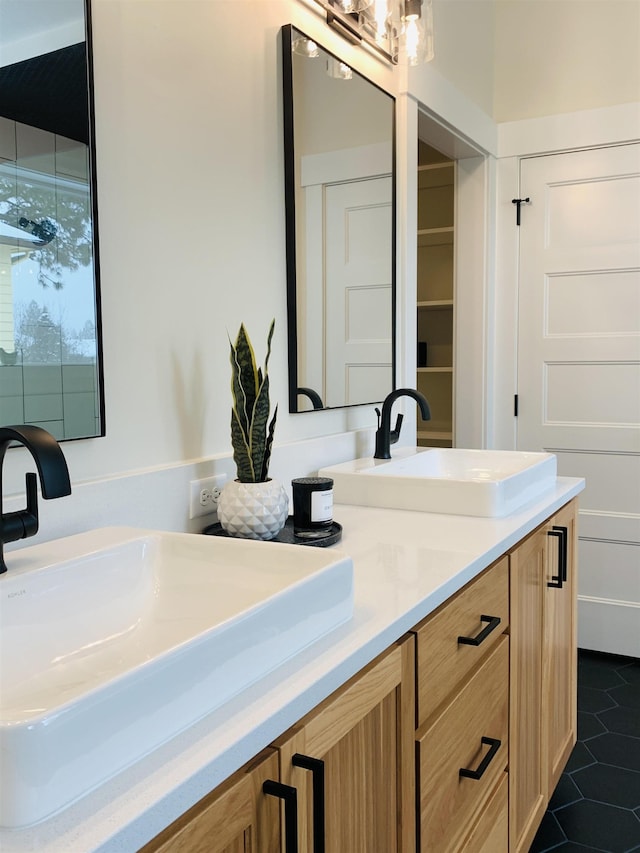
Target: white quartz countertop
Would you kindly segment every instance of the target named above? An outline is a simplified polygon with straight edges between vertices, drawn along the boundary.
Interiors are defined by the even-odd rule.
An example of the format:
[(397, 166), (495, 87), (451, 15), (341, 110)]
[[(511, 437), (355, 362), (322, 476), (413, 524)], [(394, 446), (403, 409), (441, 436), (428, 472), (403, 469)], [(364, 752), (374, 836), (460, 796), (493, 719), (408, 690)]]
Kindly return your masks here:
[(340, 548), (352, 557), (354, 565), (355, 605), (353, 618), (186, 731), (50, 819), (24, 830), (0, 830), (0, 852), (14, 853), (133, 853), (271, 742), (444, 601), (585, 488), (583, 479), (559, 478), (553, 491), (506, 518), (478, 518), (340, 505), (334, 506), (334, 519), (344, 527)]

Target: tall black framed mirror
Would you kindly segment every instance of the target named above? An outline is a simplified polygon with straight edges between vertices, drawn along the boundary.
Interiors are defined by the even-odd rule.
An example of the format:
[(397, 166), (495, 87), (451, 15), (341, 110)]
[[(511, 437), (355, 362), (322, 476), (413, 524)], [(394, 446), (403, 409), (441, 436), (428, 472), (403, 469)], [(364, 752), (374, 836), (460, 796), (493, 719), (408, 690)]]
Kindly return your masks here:
[(289, 411), (294, 412), (367, 404), (380, 401), (395, 387), (395, 281), (396, 253), (395, 230), (395, 99), (293, 26), (282, 27), (289, 372)]
[(45, 427), (59, 440), (101, 436), (105, 431), (100, 310), (90, 13), (89, 0), (0, 0), (0, 423), (30, 423)]

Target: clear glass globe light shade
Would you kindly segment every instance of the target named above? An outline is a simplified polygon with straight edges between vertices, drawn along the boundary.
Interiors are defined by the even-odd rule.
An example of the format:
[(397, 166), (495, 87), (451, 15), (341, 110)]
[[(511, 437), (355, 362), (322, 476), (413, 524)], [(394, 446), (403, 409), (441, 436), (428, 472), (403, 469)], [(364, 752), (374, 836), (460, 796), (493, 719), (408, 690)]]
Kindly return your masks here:
[(334, 6), (342, 12), (346, 14), (361, 12), (371, 6), (374, 0), (335, 0)]
[[(433, 21), (432, 5), (431, 0), (424, 0), (420, 3), (416, 0), (412, 0), (411, 4), (400, 2), (399, 8), (408, 13), (399, 20), (395, 16), (391, 22), (392, 56), (393, 62), (400, 65), (415, 66), (426, 63), (432, 60), (434, 56)], [(416, 15), (416, 8), (420, 9), (421, 15)]]
[(390, 5), (388, 0), (374, 0), (366, 9), (361, 12), (359, 17), (360, 25), (376, 39), (376, 41), (380, 42), (389, 38), (391, 17)]
[(347, 64), (333, 57), (329, 57), (327, 60), (327, 73), (329, 77), (336, 79), (349, 80), (353, 78), (353, 71)]
[(302, 36), (294, 39), (292, 46), (292, 52), (299, 55), (309, 58), (315, 58), (319, 56), (319, 49), (317, 44), (311, 39)]

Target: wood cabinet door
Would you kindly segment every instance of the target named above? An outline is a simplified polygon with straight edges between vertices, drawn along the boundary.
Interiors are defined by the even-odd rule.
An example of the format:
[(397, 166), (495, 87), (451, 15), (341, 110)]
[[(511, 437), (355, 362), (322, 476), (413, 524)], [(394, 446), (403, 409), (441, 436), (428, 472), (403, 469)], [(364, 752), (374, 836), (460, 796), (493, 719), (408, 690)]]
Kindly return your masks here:
[(547, 538), (545, 525), (532, 533), (510, 555), (511, 610), (510, 619), (510, 703), (509, 818), (510, 852), (528, 851), (546, 807), (547, 787), (547, 770), (543, 747), (542, 698), (543, 676), (545, 582), (547, 566)]
[[(299, 853), (317, 853), (319, 847), (314, 842), (314, 832), (324, 828), (326, 853), (410, 853), (415, 850), (415, 799), (413, 739), (415, 711), (415, 693), (413, 677), (414, 641), (411, 635), (396, 644), (329, 698), (274, 744), (280, 751), (281, 781), (298, 789), (299, 808)], [(314, 810), (313, 772), (297, 765), (295, 755), (322, 761), (324, 772), (324, 802), (323, 815)]]
[(144, 847), (138, 853), (280, 853), (280, 828), (279, 801), (272, 796), (265, 795), (261, 788), (267, 779), (278, 781), (278, 754), (270, 747), (194, 806)]
[[(577, 590), (576, 582), (577, 520), (577, 502), (574, 500), (555, 514), (546, 527), (547, 539), (547, 563), (545, 589), (543, 720), (545, 725), (544, 740), (547, 750), (547, 794), (551, 796), (576, 741), (577, 725), (577, 647), (576, 612)], [(562, 574), (562, 586), (556, 579)]]

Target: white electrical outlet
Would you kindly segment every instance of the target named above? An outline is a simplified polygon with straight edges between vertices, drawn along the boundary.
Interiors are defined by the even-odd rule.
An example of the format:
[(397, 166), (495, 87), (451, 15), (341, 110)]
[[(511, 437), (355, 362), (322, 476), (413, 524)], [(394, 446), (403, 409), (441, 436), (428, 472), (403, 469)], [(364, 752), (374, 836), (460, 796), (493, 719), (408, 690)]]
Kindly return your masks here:
[(190, 511), (189, 518), (191, 519), (214, 513), (217, 508), (218, 501), (222, 487), (228, 478), (225, 474), (219, 474), (217, 475), (190, 482)]

